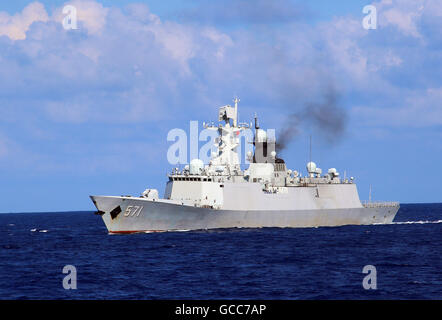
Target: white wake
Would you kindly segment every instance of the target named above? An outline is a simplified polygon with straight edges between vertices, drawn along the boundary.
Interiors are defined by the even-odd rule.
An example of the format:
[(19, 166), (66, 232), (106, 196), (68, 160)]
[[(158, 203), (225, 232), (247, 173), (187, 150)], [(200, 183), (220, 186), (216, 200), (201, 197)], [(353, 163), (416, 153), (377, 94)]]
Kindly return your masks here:
[(393, 222), (389, 224), (435, 224), (442, 223), (442, 220), (436, 220), (434, 221), (413, 221), (397, 222)]

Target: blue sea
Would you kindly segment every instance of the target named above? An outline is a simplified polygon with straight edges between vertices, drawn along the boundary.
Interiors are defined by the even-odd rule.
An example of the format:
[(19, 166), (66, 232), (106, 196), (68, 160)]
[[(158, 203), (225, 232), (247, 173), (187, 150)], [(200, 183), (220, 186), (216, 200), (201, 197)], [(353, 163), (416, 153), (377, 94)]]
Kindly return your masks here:
[[(109, 235), (100, 217), (89, 212), (0, 214), (0, 299), (442, 299), (442, 204), (402, 204), (393, 224), (385, 225), (328, 227), (297, 229), (282, 228), (236, 229), (121, 235)], [(62, 283), (66, 275), (62, 271), (67, 264), (76, 267), (77, 289), (65, 290)], [(376, 289), (366, 290), (361, 283), (366, 275), (362, 271), (367, 264), (376, 268)]]

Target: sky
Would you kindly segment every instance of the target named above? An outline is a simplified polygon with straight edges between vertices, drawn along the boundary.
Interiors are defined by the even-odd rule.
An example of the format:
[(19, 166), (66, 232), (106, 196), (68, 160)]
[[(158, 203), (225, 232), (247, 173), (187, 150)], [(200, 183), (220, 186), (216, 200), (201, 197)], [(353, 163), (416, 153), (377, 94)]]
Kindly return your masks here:
[[(270, 0), (124, 1), (120, 0), (30, 1), (17, 0), (0, 2), (0, 212), (26, 212), (95, 210), (89, 195), (138, 195), (147, 188), (155, 188), (163, 193), (168, 174), (174, 165), (167, 162), (167, 151), (173, 142), (167, 141), (168, 132), (177, 127), (189, 132), (189, 120), (206, 121), (217, 120), (218, 108), (240, 97), (239, 120), (249, 122), (257, 112), (262, 127), (278, 129), (288, 124), (292, 114), (302, 115), (296, 126), (296, 136), (281, 154), (289, 168), (303, 172), (309, 157), (309, 137), (312, 136), (312, 158), (323, 171), (335, 166), (342, 174), (355, 177), (361, 199), (368, 199), (370, 184), (373, 200), (398, 201), (403, 203), (442, 202), (442, 175), (439, 166), (442, 161), (442, 2), (437, 0), (321, 1)], [(66, 30), (63, 26), (63, 7), (69, 4), (77, 9), (77, 30)], [(363, 29), (363, 8), (373, 4), (377, 13), (377, 29)]]

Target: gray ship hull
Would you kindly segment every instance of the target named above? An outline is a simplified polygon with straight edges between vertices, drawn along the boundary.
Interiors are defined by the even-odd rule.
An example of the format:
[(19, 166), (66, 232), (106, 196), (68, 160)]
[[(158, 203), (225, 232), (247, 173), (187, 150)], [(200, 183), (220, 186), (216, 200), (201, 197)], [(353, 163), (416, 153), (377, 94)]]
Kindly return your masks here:
[(222, 228), (240, 228), (285, 227), (289, 228), (353, 225), (387, 224), (392, 222), (399, 208), (398, 204), (371, 205), (367, 207), (327, 209), (291, 210), (228, 210), (197, 207), (164, 200), (153, 200), (141, 198), (129, 197), (101, 196), (90, 196), (110, 233), (160, 232), (165, 231), (200, 230)]

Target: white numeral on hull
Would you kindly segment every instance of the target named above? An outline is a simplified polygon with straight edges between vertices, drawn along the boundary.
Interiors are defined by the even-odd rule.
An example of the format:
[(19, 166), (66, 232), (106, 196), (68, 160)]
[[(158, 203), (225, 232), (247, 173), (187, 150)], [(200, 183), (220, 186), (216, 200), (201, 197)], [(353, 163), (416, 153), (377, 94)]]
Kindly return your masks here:
[(143, 206), (128, 206), (125, 211), (124, 214), (124, 216), (129, 217), (129, 216), (133, 217), (136, 216), (137, 218), (143, 209)]

